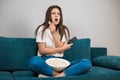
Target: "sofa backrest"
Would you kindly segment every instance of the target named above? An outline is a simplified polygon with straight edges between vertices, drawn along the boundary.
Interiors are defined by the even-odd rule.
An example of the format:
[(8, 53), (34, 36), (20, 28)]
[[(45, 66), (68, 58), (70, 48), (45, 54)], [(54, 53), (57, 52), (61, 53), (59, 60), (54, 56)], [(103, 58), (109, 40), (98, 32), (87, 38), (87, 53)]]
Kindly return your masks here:
[(91, 60), (92, 60), (97, 57), (103, 56), (107, 56), (107, 48), (105, 47), (91, 47)]
[(33, 56), (35, 56), (37, 52), (37, 48), (36, 43), (34, 38), (12, 38), (4, 37), (0, 37), (0, 70), (6, 70), (10, 71), (19, 70), (29, 70), (28, 64), (28, 60)]
[(90, 53), (91, 50), (90, 45), (91, 47), (90, 42), (91, 42), (90, 38), (81, 38), (83, 39), (79, 39), (75, 41), (74, 42), (71, 48), (70, 49), (65, 51), (64, 54), (64, 59), (66, 59), (70, 61), (72, 61), (78, 59), (84, 59), (82, 58), (86, 59), (90, 59), (91, 58)]

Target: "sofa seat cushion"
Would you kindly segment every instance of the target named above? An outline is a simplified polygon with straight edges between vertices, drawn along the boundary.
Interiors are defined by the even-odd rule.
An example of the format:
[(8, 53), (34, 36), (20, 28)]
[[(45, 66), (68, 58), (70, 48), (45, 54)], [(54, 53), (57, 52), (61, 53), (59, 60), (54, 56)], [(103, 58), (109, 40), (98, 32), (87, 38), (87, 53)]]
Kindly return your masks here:
[(102, 67), (93, 66), (90, 71), (84, 74), (78, 76), (74, 76), (66, 77), (65, 80), (120, 80), (120, 71), (110, 69)]
[(84, 74), (78, 76), (74, 76), (60, 77), (49, 77), (45, 78), (31, 77), (17, 77), (16, 80), (120, 80), (120, 71), (109, 69), (103, 67), (99, 67), (96, 66), (92, 67), (92, 69), (88, 72)]
[(9, 76), (5, 77), (0, 77), (0, 80), (15, 80), (11, 77), (7, 77)]
[(98, 66), (100, 66), (112, 69), (120, 70), (120, 56), (114, 56), (111, 55), (107, 56), (101, 56), (96, 58), (92, 60), (93, 64), (93, 65)]
[(11, 73), (6, 71), (0, 71), (0, 80), (14, 80)]
[(36, 77), (37, 76), (34, 72), (30, 71), (15, 71), (13, 72), (12, 73), (12, 74), (14, 78), (23, 77)]
[(0, 71), (0, 77), (5, 76), (11, 76), (13, 75), (9, 72), (5, 71)]
[(73, 76), (67, 77), (66, 76), (64, 80), (120, 80), (120, 71), (110, 69), (102, 67), (93, 66), (91, 70), (88, 72), (84, 74), (77, 76)]
[[(44, 78), (31, 77), (22, 77), (20, 78), (15, 79), (18, 80), (66, 80), (66, 78), (64, 77), (56, 77)], [(71, 78), (67, 79), (68, 80), (80, 80), (78, 79), (69, 79)]]
[(70, 61), (72, 61), (78, 59), (84, 59), (82, 58), (90, 59), (90, 49), (91, 51), (90, 44), (90, 39), (88, 38), (81, 38), (83, 39), (79, 39), (75, 41), (74, 41), (72, 46), (68, 51), (67, 49), (64, 53), (64, 58)]
[[(86, 78), (85, 77), (86, 75), (87, 78), (85, 79), (94, 80), (120, 80), (120, 71), (116, 70), (114, 70), (102, 67), (94, 66), (93, 66), (91, 70), (86, 74), (81, 76), (82, 77)], [(84, 78), (83, 80), (85, 80)]]

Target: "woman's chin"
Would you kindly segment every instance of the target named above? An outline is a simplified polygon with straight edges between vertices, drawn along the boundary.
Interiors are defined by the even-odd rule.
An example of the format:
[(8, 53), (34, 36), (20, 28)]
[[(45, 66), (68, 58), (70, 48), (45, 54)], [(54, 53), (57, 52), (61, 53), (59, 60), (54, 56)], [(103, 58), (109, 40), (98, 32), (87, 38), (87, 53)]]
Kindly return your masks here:
[(59, 24), (60, 23), (55, 23), (53, 24), (57, 26)]

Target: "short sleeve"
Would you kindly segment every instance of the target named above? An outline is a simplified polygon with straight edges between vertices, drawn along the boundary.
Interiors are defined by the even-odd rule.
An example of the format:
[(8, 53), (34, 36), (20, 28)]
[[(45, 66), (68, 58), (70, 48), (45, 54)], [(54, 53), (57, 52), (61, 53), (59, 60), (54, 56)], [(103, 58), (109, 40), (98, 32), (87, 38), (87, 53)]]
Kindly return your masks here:
[(42, 31), (44, 26), (40, 26), (40, 27), (37, 32), (36, 38), (36, 42), (45, 42), (46, 37), (44, 33), (44, 36), (42, 38)]

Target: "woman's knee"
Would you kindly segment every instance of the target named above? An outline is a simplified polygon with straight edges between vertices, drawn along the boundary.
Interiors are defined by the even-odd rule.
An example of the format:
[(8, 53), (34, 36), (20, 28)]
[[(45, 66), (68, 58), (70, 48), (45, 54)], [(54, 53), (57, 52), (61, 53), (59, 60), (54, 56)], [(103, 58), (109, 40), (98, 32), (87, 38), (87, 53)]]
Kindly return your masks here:
[(86, 59), (82, 59), (82, 61), (84, 65), (85, 70), (87, 71), (91, 69), (92, 65), (90, 60)]
[(38, 56), (35, 56), (33, 57), (29, 60), (28, 64), (34, 66), (34, 65), (38, 65), (40, 63), (44, 61)]

